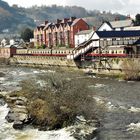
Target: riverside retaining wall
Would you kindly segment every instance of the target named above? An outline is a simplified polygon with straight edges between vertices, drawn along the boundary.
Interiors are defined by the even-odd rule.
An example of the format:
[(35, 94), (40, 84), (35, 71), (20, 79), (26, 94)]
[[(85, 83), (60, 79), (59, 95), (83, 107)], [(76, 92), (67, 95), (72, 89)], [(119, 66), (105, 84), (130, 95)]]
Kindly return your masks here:
[[(33, 56), (23, 55), (25, 56), (20, 55), (16, 55), (10, 58), (10, 64), (13, 64), (27, 66), (33, 66), (46, 67), (51, 66), (66, 67), (70, 67), (81, 68), (89, 70), (89, 71), (92, 70), (92, 72), (99, 73), (105, 73), (103, 74), (110, 73), (122, 73), (123, 69), (124, 71), (123, 64), (128, 60), (130, 59), (126, 58), (110, 58), (106, 60), (100, 61), (80, 61), (68, 60), (64, 57), (46, 56)], [(138, 58), (133, 59), (131, 60), (138, 61), (137, 65), (138, 64), (140, 64), (140, 59)]]
[(79, 63), (72, 60), (68, 60), (64, 57), (60, 57), (46, 56), (23, 56), (17, 55), (15, 56), (11, 58), (10, 57), (10, 62), (11, 64), (26, 65), (34, 66), (36, 65), (40, 66), (38, 65), (45, 66), (54, 66), (69, 67), (80, 67)]

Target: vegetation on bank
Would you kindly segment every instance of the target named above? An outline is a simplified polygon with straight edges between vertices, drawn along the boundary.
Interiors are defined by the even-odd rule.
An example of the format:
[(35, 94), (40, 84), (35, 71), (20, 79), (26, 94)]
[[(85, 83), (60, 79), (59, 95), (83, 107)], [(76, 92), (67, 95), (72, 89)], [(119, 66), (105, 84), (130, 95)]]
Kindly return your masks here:
[(32, 121), (31, 122), (33, 126), (38, 127), (41, 129), (46, 130), (58, 129), (64, 127), (71, 125), (75, 122), (76, 116), (80, 116), (81, 115), (83, 116), (88, 120), (98, 119), (101, 114), (99, 105), (98, 108), (93, 98), (93, 91), (90, 90), (87, 85), (86, 79), (84, 80), (71, 75), (72, 74), (68, 75), (64, 72), (61, 73), (54, 73), (43, 76), (40, 75), (39, 80), (35, 81), (34, 79), (22, 82), (21, 87), (22, 85), (22, 90), (17, 92), (11, 93), (11, 96), (23, 96), (27, 98), (28, 99), (27, 106), (28, 111)]
[(128, 80), (140, 80), (140, 60), (138, 59), (125, 59), (122, 64), (123, 74), (124, 72), (123, 79)]

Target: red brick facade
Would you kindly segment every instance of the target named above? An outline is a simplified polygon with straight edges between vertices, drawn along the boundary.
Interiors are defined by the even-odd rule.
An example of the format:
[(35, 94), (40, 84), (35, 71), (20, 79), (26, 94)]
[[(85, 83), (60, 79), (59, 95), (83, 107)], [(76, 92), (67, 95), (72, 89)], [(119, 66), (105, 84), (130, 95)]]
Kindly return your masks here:
[(71, 19), (66, 19), (60, 20), (58, 19), (56, 23), (48, 23), (46, 20), (45, 25), (41, 25), (37, 27), (34, 31), (35, 45), (41, 45), (45, 44), (47, 47), (51, 48), (55, 46), (66, 46), (72, 48), (73, 48), (75, 43), (74, 37), (76, 33), (82, 30), (87, 30), (89, 29), (89, 25), (82, 19), (77, 19), (74, 17), (69, 18)]

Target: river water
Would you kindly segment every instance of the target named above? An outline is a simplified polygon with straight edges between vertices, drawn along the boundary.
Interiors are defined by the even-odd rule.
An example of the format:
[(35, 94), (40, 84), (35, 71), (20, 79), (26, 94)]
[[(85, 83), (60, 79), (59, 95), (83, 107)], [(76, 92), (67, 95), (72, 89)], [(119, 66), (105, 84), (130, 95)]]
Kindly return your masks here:
[[(80, 80), (85, 79), (89, 79), (89, 84), (88, 82), (89, 87), (94, 93), (94, 98), (98, 104), (105, 104), (106, 110), (101, 120), (101, 127), (99, 128), (97, 137), (93, 140), (140, 140), (140, 82), (120, 81), (116, 79), (113, 79), (106, 77), (103, 78), (99, 77), (85, 75), (81, 75)], [(12, 129), (12, 124), (8, 123), (5, 119), (6, 114), (8, 113), (8, 109), (6, 104), (0, 104), (0, 140), (74, 140), (74, 138), (70, 136), (70, 133), (64, 129), (56, 131), (49, 131), (43, 132), (36, 129), (30, 128), (26, 128), (21, 131)], [(0, 68), (0, 73), (2, 72), (6, 75), (0, 76), (0, 94), (7, 94), (12, 91), (22, 89), (19, 85), (20, 81), (27, 79), (30, 79), (40, 74), (52, 73), (56, 71), (48, 70), (43, 70), (30, 68), (2, 66)]]

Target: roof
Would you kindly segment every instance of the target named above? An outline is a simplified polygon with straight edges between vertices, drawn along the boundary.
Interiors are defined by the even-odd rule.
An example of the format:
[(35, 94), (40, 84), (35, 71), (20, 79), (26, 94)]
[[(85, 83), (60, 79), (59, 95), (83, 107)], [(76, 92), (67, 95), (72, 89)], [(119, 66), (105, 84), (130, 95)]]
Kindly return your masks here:
[(2, 48), (15, 48), (15, 45), (7, 45)]
[(109, 46), (108, 45), (107, 50), (117, 50), (115, 49), (119, 50), (123, 49), (127, 46), (125, 45), (117, 45), (113, 46)]
[(89, 34), (94, 30), (82, 30), (84, 31), (80, 31), (75, 35), (81, 35), (85, 34)]
[(96, 31), (97, 35), (101, 38), (107, 38), (120, 37), (120, 38), (123, 37), (136, 37), (136, 36), (140, 37), (140, 30), (135, 31), (137, 30), (133, 30), (131, 31)]
[(80, 18), (78, 18), (74, 20), (71, 26), (73, 26), (80, 20), (82, 19)]
[(129, 27), (133, 25), (133, 21), (130, 19), (125, 20), (113, 21), (109, 22), (112, 28), (116, 28)]
[(140, 45), (140, 39), (138, 40), (133, 44), (136, 45)]
[(123, 29), (125, 30), (140, 30), (140, 26), (133, 26), (131, 27), (127, 27)]
[(47, 28), (53, 24), (51, 23), (47, 23), (44, 28), (43, 30), (49, 29)]

